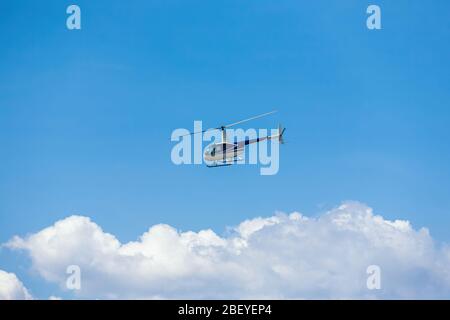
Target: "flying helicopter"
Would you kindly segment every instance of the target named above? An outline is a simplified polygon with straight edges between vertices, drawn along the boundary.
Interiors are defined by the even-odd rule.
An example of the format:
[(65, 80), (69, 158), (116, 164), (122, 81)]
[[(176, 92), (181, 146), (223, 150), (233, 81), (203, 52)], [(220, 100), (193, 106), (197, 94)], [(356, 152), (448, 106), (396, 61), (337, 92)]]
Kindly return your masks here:
[(226, 129), (246, 122), (270, 115), (277, 112), (275, 109), (274, 111), (268, 112), (229, 124), (201, 131), (192, 132), (185, 135), (189, 135), (202, 134), (209, 131), (221, 130), (221, 141), (212, 143), (205, 148), (204, 157), (207, 167), (215, 167), (228, 166), (233, 164), (240, 160), (246, 146), (251, 144), (260, 142), (266, 140), (278, 139), (279, 143), (284, 144), (283, 135), (286, 129), (281, 126), (281, 123), (278, 127), (278, 133), (274, 135), (270, 135), (263, 137), (259, 137), (255, 139), (247, 139), (237, 142), (229, 142), (227, 139)]

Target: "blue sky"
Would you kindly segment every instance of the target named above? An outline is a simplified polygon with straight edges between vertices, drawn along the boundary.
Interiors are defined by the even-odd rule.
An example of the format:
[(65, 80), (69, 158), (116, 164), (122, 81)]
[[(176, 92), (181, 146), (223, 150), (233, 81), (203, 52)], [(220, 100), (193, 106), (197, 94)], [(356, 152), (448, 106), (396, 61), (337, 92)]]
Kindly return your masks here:
[[(1, 1), (0, 11), (0, 242), (4, 243), (13, 236), (35, 232), (71, 214), (86, 215), (122, 241), (133, 240), (155, 223), (167, 223), (181, 230), (214, 229), (218, 234), (248, 218), (271, 215), (278, 210), (286, 212), (298, 211), (314, 217), (348, 199), (367, 203), (386, 218), (408, 220), (416, 227), (427, 227), (436, 241), (449, 242), (450, 208), (449, 82), (450, 68), (450, 2), (443, 1), (209, 1), (75, 1), (82, 11), (82, 30), (70, 31), (65, 28), (67, 1)], [(261, 176), (257, 166), (238, 166), (212, 170), (201, 166), (174, 166), (170, 159), (172, 129), (184, 127), (192, 130), (193, 120), (203, 120), (205, 126), (215, 126), (278, 108), (279, 114), (244, 125), (271, 129), (280, 122), (287, 127), (286, 144), (281, 147), (280, 172), (274, 176)], [(2, 248), (0, 252), (0, 268), (15, 272), (38, 294), (47, 295), (55, 289), (32, 274), (26, 258)], [(371, 31), (366, 28), (366, 7), (372, 3), (380, 5), (382, 12), (382, 30)]]

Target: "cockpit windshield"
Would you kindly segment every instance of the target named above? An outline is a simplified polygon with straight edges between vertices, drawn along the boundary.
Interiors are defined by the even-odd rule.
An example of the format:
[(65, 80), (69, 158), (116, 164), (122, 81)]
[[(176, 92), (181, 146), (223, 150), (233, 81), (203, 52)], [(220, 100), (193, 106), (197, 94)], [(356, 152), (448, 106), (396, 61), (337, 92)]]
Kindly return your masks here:
[(215, 156), (216, 152), (216, 147), (215, 145), (211, 145), (207, 147), (205, 151), (205, 153), (212, 155), (210, 156)]

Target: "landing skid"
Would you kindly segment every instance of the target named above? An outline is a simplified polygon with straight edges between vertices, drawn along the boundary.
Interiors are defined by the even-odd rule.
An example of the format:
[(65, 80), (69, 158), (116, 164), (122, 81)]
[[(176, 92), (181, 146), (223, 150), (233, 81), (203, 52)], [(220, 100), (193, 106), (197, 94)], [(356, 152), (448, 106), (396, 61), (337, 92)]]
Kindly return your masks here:
[(242, 158), (238, 157), (227, 161), (214, 161), (210, 164), (206, 164), (206, 166), (210, 168), (217, 167), (229, 166), (235, 164), (237, 160), (238, 161), (242, 161)]
[(233, 165), (233, 163), (227, 162), (218, 162), (216, 161), (211, 164), (209, 164), (205, 165), (209, 168), (220, 167)]

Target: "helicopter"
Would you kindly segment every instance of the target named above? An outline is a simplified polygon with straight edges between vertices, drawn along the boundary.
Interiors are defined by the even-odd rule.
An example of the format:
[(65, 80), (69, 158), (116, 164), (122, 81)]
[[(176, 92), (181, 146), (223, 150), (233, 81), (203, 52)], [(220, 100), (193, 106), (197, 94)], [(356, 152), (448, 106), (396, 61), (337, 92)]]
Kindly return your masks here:
[(207, 146), (204, 151), (204, 157), (207, 167), (217, 167), (228, 166), (234, 164), (239, 160), (242, 160), (240, 156), (244, 153), (245, 146), (267, 140), (277, 139), (282, 144), (284, 143), (283, 136), (286, 129), (281, 126), (281, 123), (278, 127), (278, 133), (274, 135), (270, 135), (263, 137), (259, 137), (255, 139), (247, 139), (237, 142), (229, 142), (227, 139), (226, 129), (237, 125), (246, 122), (270, 115), (277, 112), (275, 109), (274, 111), (268, 112), (229, 124), (201, 131), (193, 132), (186, 134), (185, 136), (189, 135), (202, 134), (210, 131), (221, 130), (221, 141), (212, 143)]

